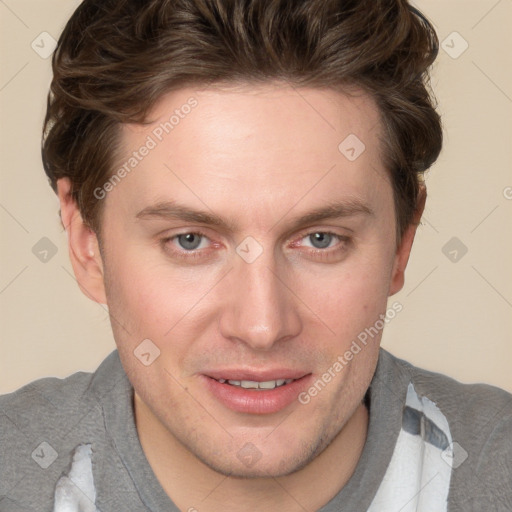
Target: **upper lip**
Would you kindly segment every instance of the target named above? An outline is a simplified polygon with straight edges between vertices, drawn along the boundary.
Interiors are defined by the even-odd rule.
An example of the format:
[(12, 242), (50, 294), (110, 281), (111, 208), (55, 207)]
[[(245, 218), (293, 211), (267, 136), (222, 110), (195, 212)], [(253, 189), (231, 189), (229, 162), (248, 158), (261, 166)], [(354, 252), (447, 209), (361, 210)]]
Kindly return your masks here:
[(251, 370), (229, 369), (205, 371), (203, 374), (216, 380), (223, 379), (227, 380), (246, 381), (264, 382), (282, 379), (299, 379), (309, 374), (309, 372), (305, 372), (301, 370), (284, 369)]

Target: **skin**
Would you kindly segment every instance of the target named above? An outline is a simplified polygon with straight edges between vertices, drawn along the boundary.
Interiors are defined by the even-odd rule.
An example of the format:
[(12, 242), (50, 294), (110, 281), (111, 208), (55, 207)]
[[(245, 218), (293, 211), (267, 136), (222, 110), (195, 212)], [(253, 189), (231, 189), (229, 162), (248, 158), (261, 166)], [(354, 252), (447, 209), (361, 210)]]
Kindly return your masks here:
[[(105, 197), (100, 239), (86, 226), (69, 194), (69, 179), (59, 179), (58, 188), (63, 223), (67, 228), (71, 261), (81, 289), (93, 300), (108, 304), (114, 336), (121, 360), (133, 387), (136, 423), (143, 450), (163, 488), (181, 510), (219, 511), (258, 510), (316, 510), (329, 501), (347, 482), (357, 465), (367, 435), (368, 413), (362, 402), (376, 365), (381, 335), (376, 336), (306, 406), (297, 401), (275, 414), (251, 414), (232, 411), (211, 396), (201, 380), (202, 371), (223, 368), (260, 369), (277, 367), (299, 369), (317, 379), (349, 348), (354, 338), (386, 312), (388, 297), (402, 288), (407, 261), (425, 198), (423, 190), (416, 217), (397, 245), (392, 187), (380, 154), (381, 123), (373, 99), (361, 92), (350, 96), (331, 90), (299, 89), (272, 82), (267, 85), (178, 90), (162, 98), (152, 113), (149, 125), (123, 125), (119, 166), (141, 146), (154, 129), (192, 96), (199, 104)], [(221, 217), (228, 226), (222, 227), (176, 218), (137, 215), (140, 211), (168, 200)], [(331, 202), (363, 205), (368, 210), (296, 225), (293, 220)], [(364, 142), (366, 149), (355, 161), (349, 161), (337, 147), (351, 132)], [(133, 354), (143, 339), (150, 339), (161, 351), (159, 358), (146, 367)], [(236, 247), (249, 235), (259, 243), (263, 253), (250, 264), (237, 254)], [(236, 455), (248, 441), (256, 447), (261, 458), (249, 468)], [(204, 234), (199, 248), (188, 252), (176, 235), (198, 231)], [(313, 233), (334, 233), (327, 248), (316, 248)]]

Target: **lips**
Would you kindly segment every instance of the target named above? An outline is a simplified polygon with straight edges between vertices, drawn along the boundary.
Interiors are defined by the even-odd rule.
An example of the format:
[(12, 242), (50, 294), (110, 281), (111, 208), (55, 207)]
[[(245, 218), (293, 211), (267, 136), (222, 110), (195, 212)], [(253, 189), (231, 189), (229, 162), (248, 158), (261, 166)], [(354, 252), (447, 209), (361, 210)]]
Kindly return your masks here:
[(254, 370), (226, 369), (205, 371), (203, 374), (214, 379), (219, 380), (223, 379), (227, 381), (231, 380), (238, 381), (250, 381), (263, 382), (282, 379), (287, 380), (291, 379), (295, 380), (299, 379), (308, 374), (308, 372), (297, 370), (282, 368), (271, 369), (273, 370), (268, 369), (259, 371)]
[(203, 382), (207, 389), (216, 400), (229, 409), (240, 413), (257, 414), (269, 414), (277, 412), (289, 406), (294, 402), (298, 403), (297, 398), (300, 392), (304, 390), (309, 385), (312, 375), (304, 372), (287, 369), (278, 369), (259, 372), (232, 370), (209, 371), (201, 376)]
[(234, 380), (218, 379), (218, 382), (222, 384), (226, 383), (233, 386), (241, 387), (245, 389), (264, 390), (274, 389), (293, 382), (294, 379), (278, 379), (260, 382), (256, 381), (244, 380)]

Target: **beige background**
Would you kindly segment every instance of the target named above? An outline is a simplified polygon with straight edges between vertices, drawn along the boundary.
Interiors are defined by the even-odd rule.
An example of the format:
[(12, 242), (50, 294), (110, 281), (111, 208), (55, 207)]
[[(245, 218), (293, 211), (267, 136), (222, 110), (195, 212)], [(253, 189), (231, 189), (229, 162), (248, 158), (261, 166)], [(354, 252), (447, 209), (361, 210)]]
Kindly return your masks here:
[[(453, 376), (464, 382), (484, 381), (512, 391), (512, 245), (511, 230), (512, 204), (512, 76), (510, 59), (512, 0), (422, 0), (414, 3), (433, 21), (448, 53), (442, 49), (433, 73), (433, 84), (445, 125), (445, 145), (442, 155), (427, 177), (429, 197), (423, 226), (419, 230), (404, 290), (395, 297), (405, 308), (386, 328), (382, 345), (412, 363)], [(40, 159), (40, 134), (50, 76), (50, 59), (43, 58), (30, 47), (34, 40), (43, 54), (42, 31), (57, 39), (67, 18), (79, 2), (74, 0), (1, 0), (0, 5), (1, 26), (0, 124), (1, 164), (0, 224), (1, 228), (0, 303), (1, 324), (0, 355), (0, 393), (11, 391), (41, 376), (65, 376), (79, 370), (91, 371), (115, 348), (106, 311), (82, 295), (72, 275), (65, 240), (57, 215), (58, 203), (45, 178)], [(55, 243), (57, 253), (44, 264), (31, 250), (43, 236)], [(454, 263), (443, 253), (443, 247), (454, 236), (469, 250)], [(462, 48), (465, 40), (469, 46), (459, 57), (453, 58)]]

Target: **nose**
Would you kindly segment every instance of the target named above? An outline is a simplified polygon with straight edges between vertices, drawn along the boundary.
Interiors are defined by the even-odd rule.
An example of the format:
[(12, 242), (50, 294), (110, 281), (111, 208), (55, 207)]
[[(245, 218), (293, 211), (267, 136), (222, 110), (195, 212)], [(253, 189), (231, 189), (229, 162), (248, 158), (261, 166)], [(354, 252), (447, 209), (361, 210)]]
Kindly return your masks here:
[(297, 299), (287, 282), (284, 270), (285, 263), (277, 266), (270, 251), (264, 251), (256, 261), (248, 263), (237, 256), (234, 263), (234, 267), (227, 277), (225, 285), (225, 292), (227, 296), (220, 316), (219, 325), (222, 334), (225, 338), (244, 343), (253, 349), (262, 351), (269, 350), (279, 342), (291, 339), (299, 334), (302, 328), (297, 303)]

